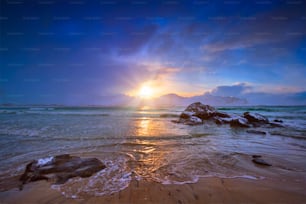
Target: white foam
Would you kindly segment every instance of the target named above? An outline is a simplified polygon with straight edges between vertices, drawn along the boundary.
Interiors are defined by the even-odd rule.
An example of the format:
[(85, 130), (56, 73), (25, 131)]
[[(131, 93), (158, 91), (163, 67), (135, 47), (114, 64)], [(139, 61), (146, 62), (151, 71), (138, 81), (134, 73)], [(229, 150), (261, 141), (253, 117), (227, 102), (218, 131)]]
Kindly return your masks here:
[(221, 178), (227, 178), (231, 179), (240, 178), (254, 180), (260, 180), (266, 178), (262, 176), (260, 176), (258, 177), (250, 175), (240, 175), (238, 176), (232, 176), (222, 177), (221, 175)]
[(167, 179), (169, 178), (167, 177), (164, 179), (155, 179), (159, 182), (165, 185), (169, 185), (173, 184), (180, 185), (186, 184), (197, 183), (199, 179), (199, 177), (197, 176), (192, 176), (191, 178), (183, 181), (179, 181)]
[(254, 176), (248, 175), (243, 175), (239, 176), (234, 176), (229, 178), (241, 178), (254, 180), (258, 180), (258, 178)]
[(51, 162), (52, 162), (52, 161), (54, 157), (49, 157), (45, 158), (42, 158), (37, 160), (37, 165), (39, 166), (43, 166)]
[(110, 160), (102, 161), (107, 167), (92, 176), (88, 178), (73, 178), (68, 181), (64, 184), (60, 185), (52, 185), (52, 188), (60, 191), (66, 197), (77, 199), (75, 198), (81, 198), (84, 196), (98, 196), (109, 195), (120, 191), (128, 187), (132, 179), (132, 172), (127, 169), (126, 162), (126, 158), (119, 157), (114, 161)]

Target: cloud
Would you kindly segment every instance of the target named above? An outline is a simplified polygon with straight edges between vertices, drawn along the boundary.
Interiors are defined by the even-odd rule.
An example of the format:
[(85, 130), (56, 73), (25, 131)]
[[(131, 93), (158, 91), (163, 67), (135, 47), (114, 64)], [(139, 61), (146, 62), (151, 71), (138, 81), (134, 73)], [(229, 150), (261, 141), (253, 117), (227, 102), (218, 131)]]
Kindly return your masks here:
[(305, 11), (302, 7), (285, 7), (279, 8), (256, 15), (247, 17), (229, 18), (227, 25), (223, 27), (223, 30), (215, 30), (210, 34), (214, 36), (209, 43), (203, 45), (202, 49), (208, 52), (220, 52), (253, 47), (265, 44), (277, 44), (283, 47), (298, 41), (304, 37), (306, 33), (306, 28), (302, 19)]
[(306, 91), (299, 91), (296, 89), (291, 88), (293, 87), (287, 87), (289, 88), (284, 87), (276, 89), (275, 87), (268, 87), (264, 88), (261, 86), (252, 86), (247, 83), (238, 83), (240, 84), (230, 85), (218, 86), (210, 92), (205, 93), (210, 94), (214, 96), (229, 97), (236, 97), (247, 100), (249, 105), (306, 105)]
[(253, 87), (248, 85), (245, 83), (238, 83), (240, 84), (225, 86), (218, 86), (210, 92), (212, 95), (223, 96), (234, 96), (238, 97), (244, 94), (253, 90)]

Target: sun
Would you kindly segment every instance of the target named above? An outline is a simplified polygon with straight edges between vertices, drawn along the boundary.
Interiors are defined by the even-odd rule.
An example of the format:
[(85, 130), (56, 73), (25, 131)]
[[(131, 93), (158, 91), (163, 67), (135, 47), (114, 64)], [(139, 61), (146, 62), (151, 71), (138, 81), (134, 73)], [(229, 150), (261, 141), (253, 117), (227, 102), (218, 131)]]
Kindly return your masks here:
[(149, 98), (153, 97), (153, 92), (154, 92), (152, 88), (150, 86), (144, 85), (140, 88), (138, 95), (140, 96), (138, 97), (145, 98)]

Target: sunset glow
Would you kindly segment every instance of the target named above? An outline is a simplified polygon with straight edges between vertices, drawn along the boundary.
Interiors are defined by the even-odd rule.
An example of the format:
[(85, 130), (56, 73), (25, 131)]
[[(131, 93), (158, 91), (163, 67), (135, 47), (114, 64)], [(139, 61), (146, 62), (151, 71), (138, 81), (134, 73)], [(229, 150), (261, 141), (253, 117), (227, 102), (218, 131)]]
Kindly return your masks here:
[(151, 87), (144, 85), (140, 88), (138, 95), (140, 96), (138, 97), (145, 98), (152, 98), (153, 96), (154, 91), (153, 90)]

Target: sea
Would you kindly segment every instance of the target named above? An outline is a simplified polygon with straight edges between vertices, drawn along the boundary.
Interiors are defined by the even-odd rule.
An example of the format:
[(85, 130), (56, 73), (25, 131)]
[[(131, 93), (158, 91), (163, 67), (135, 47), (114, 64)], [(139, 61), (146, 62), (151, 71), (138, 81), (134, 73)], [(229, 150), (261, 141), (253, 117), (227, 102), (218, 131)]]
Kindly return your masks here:
[[(36, 159), (49, 159), (56, 155), (69, 154), (84, 157), (96, 157), (106, 165), (105, 169), (88, 178), (73, 178), (64, 184), (58, 185), (50, 185), (50, 187), (59, 191), (68, 198), (81, 198), (85, 195), (96, 196), (109, 195), (127, 188), (132, 180), (156, 182), (166, 185), (177, 184), (196, 183), (199, 179), (208, 177), (253, 179), (254, 180), (286, 178), (306, 182), (306, 106), (271, 106), (215, 107), (220, 111), (232, 114), (242, 114), (247, 111), (264, 115), (271, 121), (276, 120), (281, 120), (282, 127), (233, 128), (228, 125), (217, 125), (212, 122), (205, 122), (201, 125), (191, 126), (172, 122), (177, 119), (185, 107), (156, 108), (144, 107), (139, 108), (117, 107), (64, 107), (60, 106), (52, 107), (23, 107), (0, 107), (0, 181), (0, 189), (5, 189), (5, 180), (23, 173), (26, 164)], [(264, 160), (272, 164), (272, 167), (263, 167), (252, 162), (252, 155), (261, 155)]]

